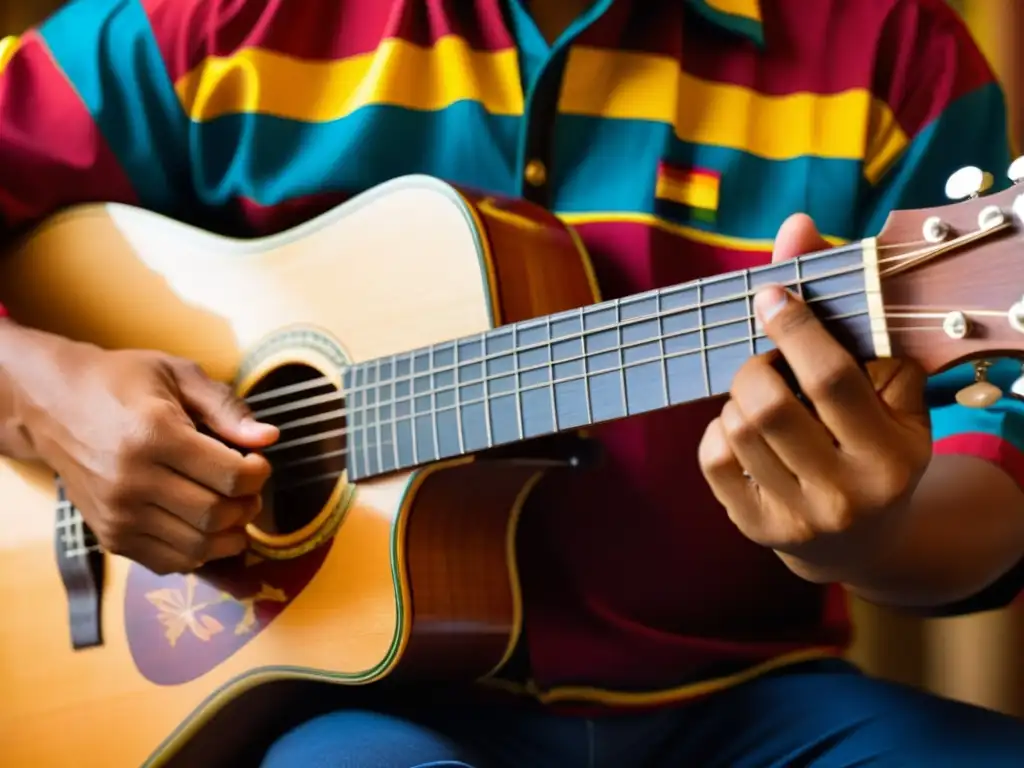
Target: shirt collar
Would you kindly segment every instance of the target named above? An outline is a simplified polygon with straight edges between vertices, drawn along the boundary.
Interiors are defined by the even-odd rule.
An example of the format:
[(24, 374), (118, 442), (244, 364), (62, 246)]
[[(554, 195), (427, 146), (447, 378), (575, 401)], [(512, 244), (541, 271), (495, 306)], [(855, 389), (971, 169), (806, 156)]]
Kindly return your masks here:
[(708, 21), (730, 32), (746, 38), (760, 46), (764, 46), (764, 37), (761, 0), (686, 0), (692, 10)]

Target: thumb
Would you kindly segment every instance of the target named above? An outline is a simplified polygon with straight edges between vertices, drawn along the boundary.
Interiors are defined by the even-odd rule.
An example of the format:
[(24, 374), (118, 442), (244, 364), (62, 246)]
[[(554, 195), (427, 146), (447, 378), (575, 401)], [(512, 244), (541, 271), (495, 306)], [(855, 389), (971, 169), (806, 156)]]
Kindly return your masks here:
[(195, 414), (221, 438), (239, 447), (254, 449), (265, 447), (275, 442), (279, 436), (279, 430), (276, 426), (255, 421), (248, 405), (234, 394), (230, 387), (209, 378), (199, 366), (190, 363), (172, 367), (183, 403), (187, 410)]
[(776, 237), (772, 259), (773, 263), (780, 262), (828, 248), (830, 244), (820, 235), (812, 219), (807, 214), (793, 214), (785, 220)]

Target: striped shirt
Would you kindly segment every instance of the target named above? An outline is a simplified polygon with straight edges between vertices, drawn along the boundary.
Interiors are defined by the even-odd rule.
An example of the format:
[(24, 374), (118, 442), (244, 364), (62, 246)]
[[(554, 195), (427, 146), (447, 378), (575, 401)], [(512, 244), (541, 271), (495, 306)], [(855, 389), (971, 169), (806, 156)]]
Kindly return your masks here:
[[(609, 298), (768, 262), (772, 239), (787, 215), (806, 211), (836, 243), (877, 233), (891, 209), (938, 204), (946, 176), (963, 165), (977, 165), (1001, 176), (1009, 161), (1004, 100), (992, 74), (959, 21), (941, 0), (599, 0), (551, 45), (518, 0), (78, 0), (31, 32), (0, 45), (0, 225), (16, 231), (65, 206), (90, 201), (129, 202), (227, 235), (262, 235), (295, 225), (380, 182), (413, 172), (543, 204), (577, 229), (591, 253), (603, 292)], [(714, 500), (696, 466), (697, 445), (717, 406), (705, 403), (607, 425), (593, 431), (606, 450), (604, 472), (543, 483), (533, 495), (521, 523), (519, 562), (527, 616), (519, 653), (501, 677), (546, 702), (646, 705), (701, 695), (798, 659), (843, 652), (850, 635), (843, 593), (798, 580), (769, 552), (743, 539)], [(984, 412), (960, 408), (951, 396), (970, 374), (959, 369), (937, 378), (932, 386), (936, 451), (981, 456), (1024, 480), (1022, 407), (1009, 397)], [(973, 605), (996, 605), (1015, 595), (1017, 576), (1009, 575)], [(1001, 362), (993, 375), (1001, 384), (1018, 372)]]

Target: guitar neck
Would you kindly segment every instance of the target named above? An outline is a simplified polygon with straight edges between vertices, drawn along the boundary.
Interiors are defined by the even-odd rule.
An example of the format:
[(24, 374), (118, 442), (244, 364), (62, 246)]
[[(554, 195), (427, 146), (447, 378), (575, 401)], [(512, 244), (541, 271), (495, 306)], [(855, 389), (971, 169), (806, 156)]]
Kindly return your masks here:
[(348, 416), (348, 475), (354, 480), (712, 397), (728, 392), (735, 374), (745, 361), (774, 347), (755, 321), (752, 304), (755, 291), (768, 284), (782, 284), (801, 296), (843, 345), (862, 361), (884, 353), (885, 331), (871, 301), (878, 296), (878, 276), (872, 240), (787, 261), (712, 277), (496, 328), (477, 335), (351, 366), (342, 377)]

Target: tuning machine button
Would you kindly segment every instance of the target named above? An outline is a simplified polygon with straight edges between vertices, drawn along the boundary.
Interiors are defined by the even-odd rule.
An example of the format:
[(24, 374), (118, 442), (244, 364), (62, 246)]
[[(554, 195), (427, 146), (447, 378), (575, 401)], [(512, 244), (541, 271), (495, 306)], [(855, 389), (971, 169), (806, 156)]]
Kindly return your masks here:
[(952, 200), (964, 200), (977, 197), (991, 188), (994, 182), (992, 175), (974, 166), (968, 166), (960, 169), (952, 174), (946, 182), (945, 191), (946, 196)]
[(1008, 177), (1012, 183), (1016, 184), (1024, 182), (1024, 156), (1021, 156), (1012, 162), (1008, 169), (1007, 174)]
[(965, 407), (980, 409), (989, 407), (1002, 398), (1003, 393), (997, 386), (988, 381), (987, 375), (988, 369), (992, 364), (988, 361), (979, 361), (974, 364), (975, 374), (975, 382), (956, 393), (956, 402)]
[(1022, 371), (1022, 375), (1015, 380), (1011, 387), (1011, 394), (1018, 398), (1024, 399), (1024, 371)]

